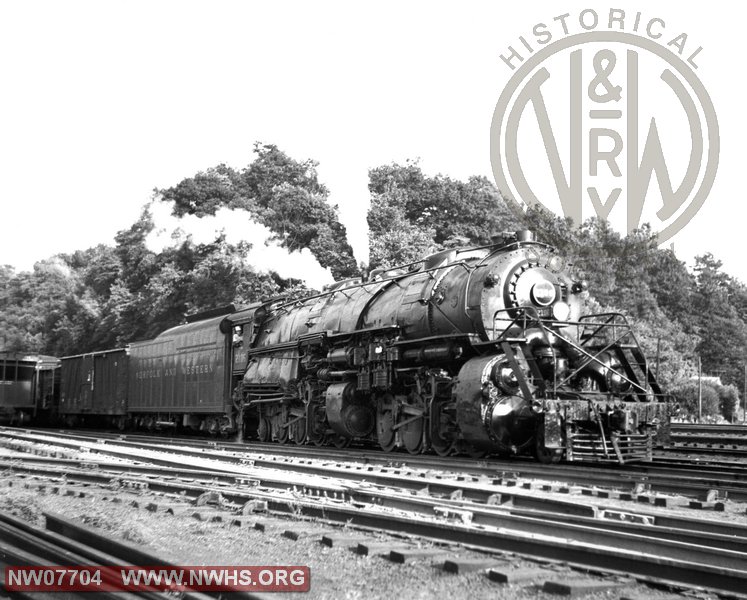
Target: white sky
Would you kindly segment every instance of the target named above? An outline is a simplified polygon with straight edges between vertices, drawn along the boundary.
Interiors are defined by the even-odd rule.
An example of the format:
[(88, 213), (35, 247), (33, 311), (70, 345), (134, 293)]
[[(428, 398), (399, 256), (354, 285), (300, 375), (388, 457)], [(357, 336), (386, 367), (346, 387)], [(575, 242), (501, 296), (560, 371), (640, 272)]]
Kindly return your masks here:
[[(492, 178), (488, 137), (494, 106), (511, 73), (499, 57), (536, 23), (590, 6), (605, 12), (599, 3), (557, 2), (400, 2), (58, 1), (0, 1), (0, 143), (0, 262), (28, 270), (36, 260), (101, 243), (112, 243), (115, 232), (132, 224), (155, 187), (166, 187), (222, 161), (238, 169), (251, 162), (254, 141), (272, 142), (296, 159), (318, 159), (321, 179), (329, 186), (359, 260), (367, 259), (365, 215), (368, 205), (367, 170), (374, 166), (419, 157), (427, 174), (441, 173), (461, 179), (477, 173)], [(702, 2), (617, 3), (612, 6), (665, 20), (668, 33), (688, 32), (692, 48), (703, 45), (697, 73), (710, 93), (721, 125), (721, 159), (716, 183), (702, 211), (673, 241), (679, 256), (691, 263), (693, 255), (711, 250), (731, 273), (747, 282), (747, 263), (742, 260), (745, 174), (744, 149), (747, 133), (740, 66), (745, 58), (744, 42), (729, 24), (743, 23), (747, 7), (738, 3), (725, 4), (723, 10), (704, 10)], [(261, 235), (247, 226), (247, 237)]]

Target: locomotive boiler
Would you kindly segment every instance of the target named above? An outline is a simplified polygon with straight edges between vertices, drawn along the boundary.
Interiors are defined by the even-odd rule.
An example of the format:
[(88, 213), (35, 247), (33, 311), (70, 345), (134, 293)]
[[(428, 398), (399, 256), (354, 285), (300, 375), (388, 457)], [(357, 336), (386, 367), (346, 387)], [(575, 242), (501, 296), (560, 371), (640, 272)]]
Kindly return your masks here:
[(431, 449), (441, 455), (464, 452), (474, 455), (531, 453), (544, 463), (565, 458), (618, 461), (650, 459), (653, 446), (668, 441), (669, 406), (625, 317), (617, 313), (580, 315), (587, 284), (575, 278), (562, 256), (551, 247), (535, 240), (531, 232), (519, 231), (488, 246), (444, 250), (412, 264), (372, 272), (367, 281), (351, 280), (336, 283), (322, 294), (294, 301), (272, 300), (227, 317), (220, 326), (231, 338), (232, 373), (244, 373), (234, 381), (233, 396), (237, 426), (256, 433), (261, 441), (346, 445), (355, 440), (375, 442), (386, 451), (401, 447), (414, 454)]

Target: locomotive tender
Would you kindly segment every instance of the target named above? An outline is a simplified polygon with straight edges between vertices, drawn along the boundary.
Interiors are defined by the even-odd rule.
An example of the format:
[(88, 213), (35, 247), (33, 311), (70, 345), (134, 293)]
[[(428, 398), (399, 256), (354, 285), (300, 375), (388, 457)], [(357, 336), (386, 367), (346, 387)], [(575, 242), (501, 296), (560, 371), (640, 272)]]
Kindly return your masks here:
[(178, 427), (240, 433), (245, 436), (284, 443), (346, 446), (355, 440), (375, 442), (386, 451), (401, 447), (414, 454), (431, 449), (441, 455), (464, 452), (474, 455), (531, 453), (544, 462), (581, 459), (618, 461), (650, 459), (653, 445), (668, 443), (670, 406), (648, 366), (627, 320), (617, 313), (580, 316), (587, 283), (573, 279), (570, 268), (553, 248), (535, 241), (531, 232), (519, 231), (490, 246), (444, 250), (415, 263), (393, 269), (373, 271), (367, 281), (340, 281), (318, 295), (298, 300), (272, 299), (244, 308), (199, 315), (149, 341), (130, 344), (128, 349), (63, 358), (63, 380), (59, 414), (71, 422), (87, 415), (106, 415), (123, 427), (132, 422), (149, 428)]

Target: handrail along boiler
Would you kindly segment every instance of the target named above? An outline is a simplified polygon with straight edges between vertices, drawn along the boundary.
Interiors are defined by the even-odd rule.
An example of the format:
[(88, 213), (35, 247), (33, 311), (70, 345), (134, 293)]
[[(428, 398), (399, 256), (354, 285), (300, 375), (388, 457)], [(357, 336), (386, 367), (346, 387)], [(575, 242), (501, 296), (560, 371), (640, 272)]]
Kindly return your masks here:
[(445, 250), (408, 266), (372, 272), (367, 282), (352, 280), (336, 283), (320, 295), (294, 301), (274, 300), (227, 316), (222, 330), (233, 331), (234, 399), (239, 425), (254, 431), (264, 441), (346, 445), (353, 440), (373, 440), (386, 450), (402, 447), (413, 454), (432, 449), (439, 454), (532, 453), (544, 463), (566, 458), (619, 461), (650, 459), (653, 445), (669, 441), (669, 406), (625, 317), (615, 313), (580, 316), (586, 283), (573, 278), (570, 268), (552, 247), (535, 241), (531, 231), (518, 231), (489, 246)]

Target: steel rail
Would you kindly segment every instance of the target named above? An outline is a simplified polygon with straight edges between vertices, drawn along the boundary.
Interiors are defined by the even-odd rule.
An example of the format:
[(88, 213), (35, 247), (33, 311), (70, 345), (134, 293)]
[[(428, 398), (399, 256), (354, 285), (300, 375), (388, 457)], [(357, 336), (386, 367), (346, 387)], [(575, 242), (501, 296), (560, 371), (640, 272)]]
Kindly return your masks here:
[[(616, 522), (579, 515), (533, 513), (528, 509), (498, 506), (478, 506), (469, 501), (424, 497), (373, 487), (358, 491), (347, 501), (308, 497), (295, 491), (279, 496), (277, 490), (248, 489), (244, 490), (220, 489), (226, 499), (262, 498), (275, 510), (402, 533), (417, 535), (433, 539), (581, 564), (592, 567), (627, 572), (640, 577), (670, 580), (689, 585), (705, 586), (734, 593), (743, 592), (747, 583), (747, 555), (742, 544), (747, 538), (745, 531), (728, 549), (717, 547), (720, 540), (714, 536), (712, 543), (703, 543), (707, 538), (694, 532), (676, 531), (675, 527)], [(192, 494), (203, 492), (203, 487), (173, 481), (162, 485), (191, 488)], [(465, 519), (465, 523), (449, 523), (448, 516)], [(728, 527), (733, 535), (736, 528)], [(448, 515), (439, 519), (437, 514)]]
[[(478, 460), (455, 456), (443, 457), (425, 454), (415, 455), (353, 447), (343, 450), (331, 447), (300, 446), (255, 442), (235, 442), (189, 437), (156, 436), (138, 433), (87, 432), (60, 430), (28, 429), (14, 429), (31, 433), (43, 433), (52, 432), (68, 435), (74, 439), (88, 440), (93, 436), (102, 439), (126, 440), (130, 439), (159, 444), (168, 444), (206, 449), (240, 452), (254, 452), (272, 455), (306, 455), (334, 460), (355, 459), (374, 463), (378, 462), (426, 465), (441, 469), (456, 469), (469, 472), (479, 472), (515, 470), (546, 470), (546, 466), (536, 464), (533, 460), (522, 457), (512, 457), (508, 459), (492, 458)], [(679, 448), (660, 450), (653, 463), (628, 464), (622, 467), (616, 464), (599, 463), (594, 465), (569, 463), (550, 466), (555, 469), (614, 472), (630, 472), (667, 475), (680, 478), (684, 470), (690, 471), (696, 476), (719, 476), (729, 480), (747, 480), (747, 466), (739, 463), (721, 463), (717, 466), (695, 462), (686, 463), (680, 458), (677, 464), (672, 464), (673, 458), (664, 455), (683, 451)]]
[(717, 447), (680, 445), (670, 447), (665, 450), (665, 454), (690, 454), (719, 456), (726, 458), (738, 459), (747, 455), (747, 446), (739, 448), (727, 447)]
[(671, 443), (688, 444), (700, 444), (704, 445), (711, 444), (717, 444), (739, 446), (743, 448), (747, 447), (747, 435), (743, 436), (736, 436), (702, 433), (689, 433), (685, 434), (671, 434)]
[[(71, 539), (53, 526), (54, 515), (45, 512), (47, 530), (36, 527), (6, 513), (0, 513), (0, 563), (7, 566), (37, 566), (48, 565), (65, 566), (78, 565), (88, 567), (114, 565), (169, 565), (164, 561), (121, 542), (109, 539), (106, 546), (94, 546)], [(109, 598), (113, 600), (143, 598), (150, 600), (161, 600), (166, 596), (162, 593), (141, 591), (143, 592), (96, 592), (96, 597)], [(207, 600), (215, 595), (192, 592), (184, 592), (182, 597), (188, 600)]]
[(683, 432), (690, 433), (721, 433), (731, 435), (741, 435), (747, 437), (747, 425), (723, 424), (703, 424), (681, 423), (671, 423), (671, 429), (672, 433), (679, 433)]
[[(77, 433), (72, 440), (54, 440), (54, 434), (46, 439), (44, 434), (9, 433), (0, 431), (0, 436), (8, 435), (19, 439), (60, 445), (79, 450), (82, 444), (103, 444), (107, 450), (99, 447), (98, 451), (114, 456), (133, 459), (132, 451), (117, 451), (117, 447), (170, 453), (202, 459), (209, 459), (232, 466), (240, 465), (250, 462), (253, 466), (285, 471), (300, 472), (310, 475), (337, 477), (342, 469), (349, 471), (347, 477), (352, 480), (369, 480), (394, 487), (399, 486), (406, 489), (418, 489), (427, 483), (444, 487), (447, 481), (426, 481), (422, 475), (413, 479), (411, 472), (402, 473), (407, 467), (375, 470), (371, 467), (362, 471), (353, 470), (355, 463), (345, 462), (330, 462), (317, 459), (304, 461), (297, 459), (275, 460), (244, 452), (230, 454), (214, 451), (181, 448), (177, 445), (156, 444), (125, 440), (99, 440), (95, 436), (88, 438)], [(685, 480), (680, 472), (668, 478), (653, 478), (635, 473), (627, 475), (612, 471), (603, 471), (596, 473), (586, 470), (539, 467), (533, 466), (511, 472), (509, 476), (536, 477), (575, 484), (590, 481), (595, 485), (615, 489), (629, 490), (641, 483), (649, 484), (654, 491), (682, 494), (705, 498), (712, 489), (717, 488), (733, 499), (747, 497), (747, 482), (733, 481), (727, 487), (722, 480), (712, 479)], [(472, 487), (460, 482), (459, 487), (484, 499), (495, 491), (488, 490), (473, 491)], [(166, 456), (150, 460), (163, 464), (172, 465), (179, 460)], [(467, 475), (455, 475), (464, 479)], [(474, 478), (477, 482), (483, 474)], [(295, 449), (290, 448), (291, 456)]]
[[(638, 466), (627, 468), (611, 468), (570, 465), (538, 465), (527, 462), (518, 465), (515, 461), (502, 463), (492, 462), (480, 467), (475, 461), (454, 465), (452, 461), (429, 457), (431, 468), (450, 470), (456, 469), (460, 476), (484, 476), (508, 475), (513, 477), (536, 478), (579, 485), (590, 485), (628, 491), (639, 484), (646, 484), (652, 491), (701, 498), (705, 498), (711, 490), (717, 489), (735, 501), (747, 501), (747, 477), (739, 473), (710, 469), (701, 474), (675, 467)], [(368, 453), (363, 454), (315, 452), (316, 448), (272, 445), (272, 452), (286, 460), (273, 459), (263, 456), (268, 445), (240, 446), (243, 450), (230, 453), (212, 448), (190, 445), (183, 447), (180, 441), (162, 440), (144, 442), (137, 436), (102, 437), (96, 433), (50, 433), (42, 431), (0, 429), (0, 436), (44, 443), (39, 437), (48, 436), (62, 438), (53, 443), (77, 449), (81, 444), (93, 443), (130, 448), (177, 452), (182, 455), (215, 460), (230, 464), (241, 464), (248, 461), (259, 467), (300, 471), (316, 475), (335, 475), (335, 471), (345, 467), (343, 461), (364, 461), (370, 464), (392, 464), (392, 455), (380, 452), (378, 456)], [(402, 455), (403, 468), (424, 466), (421, 457)], [(313, 462), (297, 462), (300, 449), (307, 455), (322, 454), (313, 458)], [(360, 477), (371, 479), (383, 476), (372, 471)], [(109, 455), (131, 457), (131, 453), (118, 454), (111, 448)], [(331, 464), (323, 463), (326, 456), (330, 456)]]
[[(375, 501), (364, 504), (360, 498), (353, 503), (367, 512), (386, 510), (385, 515), (379, 515), (377, 523), (382, 529), (393, 517), (400, 524), (400, 518), (408, 518), (391, 512), (397, 510), (420, 515), (409, 519), (419, 523), (426, 521), (439, 509), (443, 511), (454, 510), (456, 504), (463, 510), (468, 509), (471, 516), (470, 528), (477, 528), (477, 537), (485, 533), (485, 528), (500, 531), (498, 538), (505, 538), (508, 531), (516, 537), (530, 538), (533, 544), (531, 551), (512, 544), (496, 546), (495, 541), (481, 541), (480, 545), (494, 549), (520, 551), (536, 556), (559, 559), (555, 554), (557, 542), (563, 547), (570, 543), (574, 551), (569, 555), (563, 555), (567, 561), (572, 556), (588, 565), (589, 548), (602, 557), (591, 564), (596, 567), (619, 568), (617, 560), (621, 553), (639, 555), (646, 549), (650, 554), (645, 558), (667, 566), (666, 575), (684, 583), (693, 584), (695, 580), (683, 578), (672, 570), (672, 561), (678, 561), (699, 572), (718, 569), (719, 576), (731, 571), (730, 577), (747, 578), (747, 573), (737, 575), (745, 565), (744, 545), (747, 541), (747, 536), (739, 539), (732, 538), (728, 549), (718, 547), (730, 537), (714, 538), (706, 545), (707, 536), (677, 530), (667, 524), (657, 528), (651, 526), (602, 520), (586, 517), (517, 509), (506, 511), (488, 507), (475, 507), (467, 503), (407, 496), (395, 498), (386, 493), (386, 504)], [(319, 501), (303, 498), (278, 499), (274, 491), (243, 491), (222, 490), (222, 494), (228, 498), (262, 498), (271, 503), (277, 511), (299, 513), (299, 505), (307, 508), (300, 513), (314, 516), (319, 509)], [(340, 513), (349, 515), (345, 508), (348, 504), (323, 502), (322, 514), (338, 516), (332, 520), (341, 520)], [(475, 538), (440, 536), (429, 530), (427, 536), (444, 541), (468, 541), (475, 545)], [(353, 521), (370, 526), (371, 522), (358, 516)], [(638, 575), (647, 575), (639, 564), (633, 572)], [(167, 484), (183, 492), (180, 482), (171, 482)], [(193, 495), (201, 491), (201, 487), (189, 486)], [(548, 536), (556, 539), (554, 544), (551, 540), (537, 541)], [(406, 531), (417, 534), (410, 523)], [(714, 587), (713, 580), (706, 584)], [(390, 522), (387, 529), (393, 530)]]
[[(536, 496), (529, 492), (518, 491), (491, 495), (490, 502), (482, 502), (478, 499), (465, 497), (460, 488), (447, 495), (431, 488), (420, 490), (416, 499), (401, 489), (367, 485), (354, 489), (331, 480), (300, 487), (289, 481), (279, 482), (259, 476), (249, 482), (249, 487), (256, 487), (268, 492), (275, 490), (299, 492), (303, 495), (337, 497), (356, 503), (364, 503), (395, 509), (410, 509), (419, 502), (429, 506), (428, 515), (433, 506), (459, 510), (497, 511), (501, 514), (530, 515), (540, 516), (545, 521), (555, 520), (594, 523), (595, 527), (623, 531), (638, 530), (650, 533), (657, 527), (655, 535), (662, 538), (747, 551), (747, 527), (714, 521), (675, 517), (649, 511), (629, 510)], [(248, 482), (244, 476), (205, 471), (201, 476), (194, 471), (171, 467), (138, 465), (133, 467), (131, 472), (122, 472), (119, 464), (111, 474), (104, 471), (112, 466), (108, 464), (100, 470), (83, 469), (72, 470), (70, 464), (56, 465), (50, 460), (48, 465), (36, 461), (36, 466), (21, 465), (13, 469), (31, 475), (64, 478), (67, 482), (76, 481), (86, 484), (94, 483), (105, 486), (113, 482), (147, 484), (148, 491), (178, 494), (185, 490), (199, 494), (207, 488), (221, 491), (246, 489)], [(200, 481), (200, 485), (192, 484), (185, 486), (185, 482), (177, 479), (185, 473), (191, 482)]]

